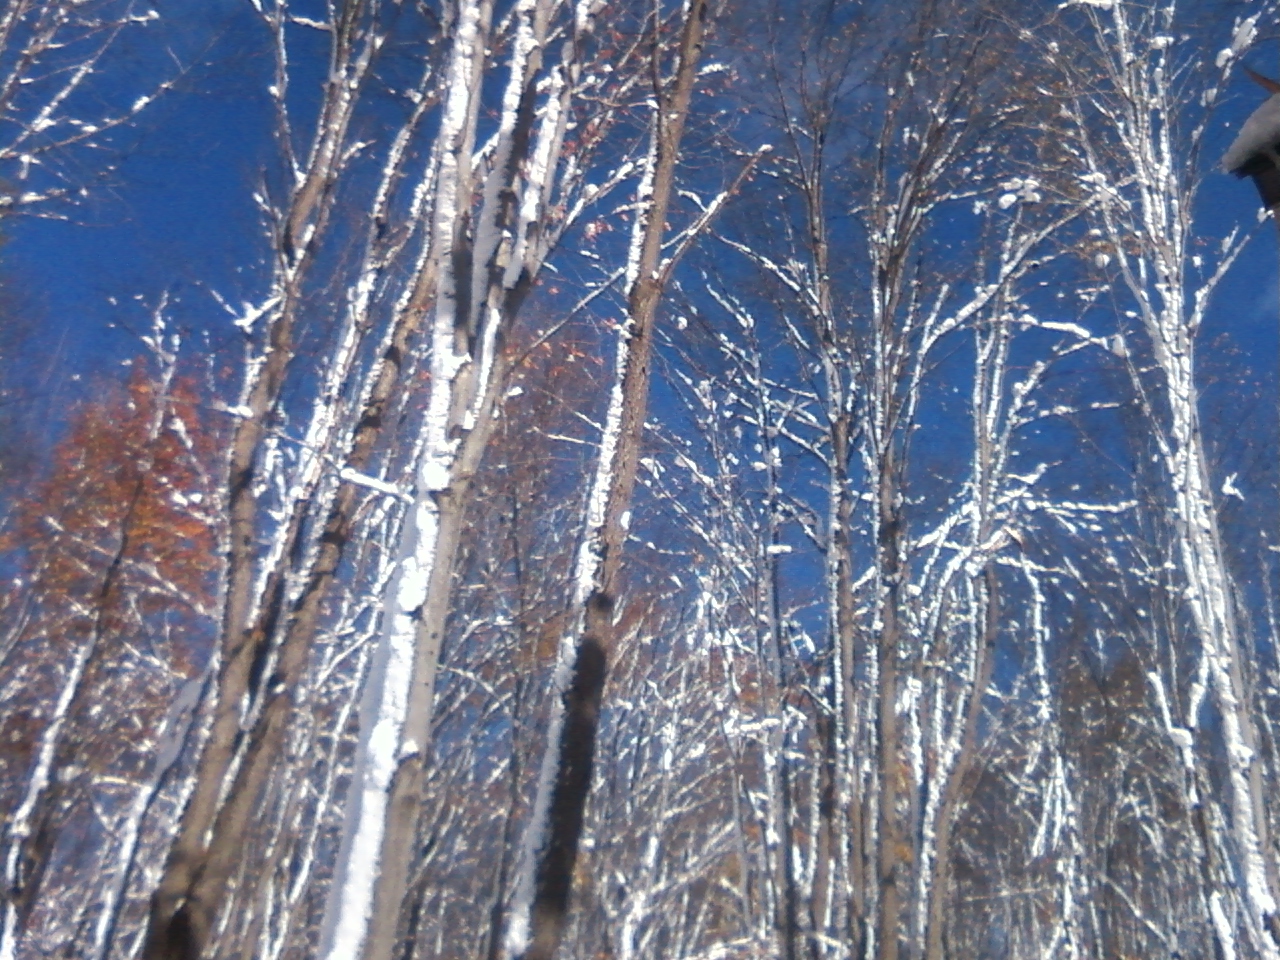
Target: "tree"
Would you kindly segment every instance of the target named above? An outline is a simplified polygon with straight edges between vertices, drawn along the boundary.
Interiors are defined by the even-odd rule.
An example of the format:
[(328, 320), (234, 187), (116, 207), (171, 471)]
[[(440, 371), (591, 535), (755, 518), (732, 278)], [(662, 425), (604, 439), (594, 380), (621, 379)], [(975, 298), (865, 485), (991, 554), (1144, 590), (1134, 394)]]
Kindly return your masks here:
[[(1184, 75), (1204, 76), (1209, 84), (1221, 83), (1253, 36), (1259, 14), (1237, 21), (1231, 43), (1214, 68), (1205, 68), (1172, 39), (1184, 14), (1175, 3), (1161, 6), (1082, 12), (1090, 43), (1082, 48), (1105, 83), (1075, 97), (1067, 108), (1071, 138), (1068, 149), (1080, 180), (1097, 193), (1097, 227), (1116, 265), (1117, 283), (1132, 302), (1155, 363), (1151, 375), (1130, 364), (1166, 476), (1168, 523), (1199, 651), (1194, 689), (1208, 689), (1227, 760), (1221, 818), (1208, 814), (1210, 857), (1224, 865), (1208, 898), (1220, 949), (1234, 954), (1241, 930), (1249, 949), (1264, 957), (1277, 957), (1280, 946), (1276, 896), (1280, 890), (1264, 798), (1262, 762), (1247, 679), (1248, 648), (1226, 559), (1200, 418), (1196, 374), (1196, 341), (1210, 298), (1240, 251), (1238, 230), (1223, 240), (1220, 256), (1206, 268), (1194, 248), (1195, 166), (1214, 96), (1191, 99), (1176, 85)], [(1203, 763), (1203, 694), (1187, 690), (1169, 718), (1168, 734), (1193, 769)], [(1173, 696), (1175, 679), (1166, 676), (1160, 699)], [(1193, 790), (1193, 807), (1203, 802)]]
[[(787, 190), (773, 216), (782, 229), (725, 237), (762, 275), (762, 295), (721, 295), (721, 304), (745, 336), (782, 327), (794, 358), (766, 374), (756, 348), (734, 348), (733, 363), (765, 404), (744, 397), (765, 473), (771, 479), (790, 451), (816, 463), (826, 500), (785, 492), (768, 514), (792, 518), (821, 557), (824, 661), (828, 672), (815, 697), (822, 710), (826, 779), (820, 862), (808, 865), (821, 906), (810, 915), (809, 949), (853, 941), (852, 953), (941, 955), (950, 888), (951, 837), (974, 761), (1003, 618), (999, 569), (1018, 548), (1026, 487), (1010, 476), (1021, 433), (1035, 417), (1027, 408), (1053, 361), (1083, 346), (1070, 334), (1020, 379), (1008, 370), (1018, 315), (1024, 328), (1040, 324), (1023, 306), (1021, 287), (1030, 272), (1054, 260), (1045, 243), (1079, 212), (1075, 202), (1045, 203), (1029, 179), (1004, 201), (1009, 162), (1034, 145), (1005, 146), (998, 160), (986, 156), (1031, 110), (1020, 94), (1015, 39), (986, 13), (927, 3), (885, 15), (910, 37), (876, 52), (886, 89), (851, 123), (843, 102), (859, 88), (858, 63), (876, 22), (817, 17), (798, 41), (775, 41), (762, 69), (777, 92), (773, 114), (785, 143), (775, 177)], [(912, 464), (918, 431), (948, 417), (932, 397), (947, 351), (971, 352), (968, 466), (941, 486)], [(947, 236), (965, 236), (974, 256), (938, 259)], [(843, 196), (857, 226), (833, 229), (832, 196)], [(967, 22), (957, 34), (936, 32), (937, 22)], [(803, 932), (792, 918), (778, 925), (798, 940)], [(792, 550), (775, 535), (774, 549)]]
[[(679, 39), (669, 77), (655, 81), (648, 154), (641, 168), (634, 224), (625, 272), (627, 308), (616, 353), (613, 387), (600, 441), (600, 452), (588, 495), (586, 524), (572, 574), (574, 614), (559, 646), (546, 751), (539, 776), (535, 801), (516, 876), (516, 889), (505, 934), (504, 955), (522, 960), (552, 960), (562, 936), (592, 768), (600, 705), (609, 652), (613, 647), (614, 611), (647, 405), (653, 332), (658, 305), (677, 258), (661, 261), (668, 209), (674, 192), (677, 163), (701, 53), (708, 9), (705, 0), (693, 0), (679, 12)], [(660, 77), (659, 43), (653, 42), (655, 77)], [(656, 33), (662, 26), (655, 13), (649, 28)]]
[[(601, 179), (588, 185), (591, 162), (637, 81), (635, 44), (615, 52), (590, 37), (598, 3), (524, 2), (491, 37), (493, 8), (485, 2), (448, 3), (445, 18), (424, 9), (416, 14), (430, 41), (403, 119), (378, 168), (361, 176), (353, 163), (362, 151), (352, 120), (360, 108), (377, 117), (381, 106), (361, 99), (388, 36), (413, 36), (414, 23), (393, 20), (378, 2), (338, 4), (328, 24), (330, 79), (310, 121), (314, 136), (305, 162), (295, 158), (288, 48), (300, 20), (282, 3), (260, 10), (278, 60), (271, 88), (279, 119), (275, 136), (283, 170), (279, 201), (262, 195), (273, 264), (266, 295), (237, 318), (251, 338), (228, 477), (229, 549), (215, 717), (193, 795), (154, 901), (148, 956), (183, 955), (206, 944), (243, 851), (239, 843), (258, 798), (276, 769), (324, 608), (369, 490), (411, 504), (388, 521), (398, 543), (386, 558), (384, 633), (371, 663), (356, 777), (324, 938), (336, 950), (390, 951), (404, 893), (431, 710), (438, 648), (448, 609), (457, 533), (505, 374), (504, 337), (560, 236), (629, 176), (634, 164), (608, 155)], [(366, 234), (325, 364), (295, 464), (273, 426), (284, 410), (314, 266), (345, 233), (334, 228), (338, 199), (372, 184)], [(505, 52), (508, 71), (497, 138), (477, 144), (476, 129), (490, 91), (491, 51)], [(544, 63), (544, 38), (564, 26), (577, 37)], [(394, 410), (418, 382), (425, 386), (421, 406)], [(366, 938), (370, 903), (377, 902), (379, 939)], [(429, 343), (425, 369), (419, 369), (414, 344), (425, 333)], [(585, 64), (609, 55), (611, 71), (588, 72)], [(253, 720), (246, 736), (239, 735), (246, 702)], [(397, 435), (403, 415), (416, 425)], [(400, 665), (383, 682), (391, 657)], [(583, 131), (570, 143), (570, 122)]]
[[(169, 825), (170, 810), (153, 808), (191, 722), (194, 700), (180, 693), (176, 712), (167, 707), (205, 658), (214, 600), (212, 549), (218, 535), (210, 468), (218, 438), (209, 428), (197, 381), (176, 371), (173, 341), (161, 329), (153, 342), (161, 347), (159, 375), (151, 377), (145, 355), (134, 362), (130, 383), (81, 408), (54, 451), (51, 467), (17, 507), (5, 545), (18, 572), (4, 616), (8, 631), (3, 662), (6, 702), (14, 705), (0, 738), (11, 760), (5, 782), (8, 825), (4, 840), (5, 911), (0, 953), (15, 957), (21, 942), (59, 945), (79, 935), (86, 956), (103, 956), (134, 873), (141, 844), (149, 852)], [(98, 873), (107, 892), (75, 881), (87, 873)], [(105, 825), (112, 840), (84, 846)], [(130, 702), (128, 712), (104, 706)]]
[[(1195, 154), (1211, 144), (1208, 107), (1262, 20), (1237, 22), (1212, 69), (1183, 18), (1209, 5), (1071, 3), (1047, 12), (929, 0), (900, 4), (565, 0), (335, 1), (324, 6), (255, 1), (272, 158), (255, 185), (262, 235), (244, 254), (244, 289), (217, 290), (235, 331), (231, 394), (202, 407), (186, 460), (164, 452), (180, 430), (154, 412), (184, 382), (168, 358), (133, 401), (153, 418), (130, 454), (109, 497), (63, 470), (37, 492), (79, 526), (41, 547), (40, 508), (23, 506), (9, 554), (33, 589), (9, 593), (0, 681), (22, 707), (3, 721), (26, 762), (4, 785), (17, 828), (5, 837), (6, 920), (31, 949), (86, 943), (95, 957), (621, 957), (936, 960), (957, 956), (1272, 955), (1272, 854), (1274, 558), (1246, 569), (1257, 535), (1242, 528), (1264, 482), (1204, 411), (1205, 357), (1222, 362), (1197, 336), (1243, 247), (1243, 232), (1208, 238), (1196, 218)], [(187, 608), (175, 576), (147, 581), (136, 531), (159, 543), (182, 523), (130, 514), (127, 495), (200, 462), (203, 526), (191, 562), (218, 597)], [(117, 636), (152, 636), (158, 623), (202, 637), (187, 661), (114, 646)], [(95, 753), (113, 772), (77, 760), (96, 724), (115, 740)], [(72, 892), (72, 868), (101, 865), (98, 881)], [(111, 433), (71, 424), (81, 450)]]

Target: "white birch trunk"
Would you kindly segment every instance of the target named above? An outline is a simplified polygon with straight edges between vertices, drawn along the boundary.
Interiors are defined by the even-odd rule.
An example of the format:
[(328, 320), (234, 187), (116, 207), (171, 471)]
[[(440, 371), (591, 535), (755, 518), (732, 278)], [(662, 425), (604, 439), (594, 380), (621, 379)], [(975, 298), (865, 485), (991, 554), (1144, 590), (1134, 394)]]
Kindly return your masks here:
[[(443, 86), (447, 93), (437, 144), (432, 210), (432, 238), (419, 284), (403, 309), (423, 309), (435, 296), (431, 317), (431, 377), (425, 417), (415, 441), (415, 497), (397, 547), (397, 570), (384, 612), (384, 634), (374, 661), (361, 719), (362, 739), (354, 791), (326, 923), (326, 950), (365, 948), (367, 957), (385, 957), (396, 934), (390, 928), (407, 884), (412, 837), (430, 727), (439, 646), (449, 608), (450, 574), (471, 482), (488, 436), (506, 363), (499, 354), (501, 340), (557, 238), (583, 209), (581, 203), (565, 218), (550, 219), (556, 187), (565, 194), (578, 186), (583, 172), (573, 163), (562, 163), (569, 108), (576, 91), (580, 34), (561, 48), (562, 59), (539, 84), (552, 19), (567, 7), (563, 0), (519, 0), (510, 12), (513, 33), (497, 131), (477, 152), (473, 148), (484, 83), (492, 0), (460, 0), (450, 63)], [(573, 22), (587, 31), (597, 2), (579, 0)], [(460, 250), (469, 254), (470, 273), (456, 274)], [(366, 928), (375, 913), (382, 929), (374, 943)], [(475, 179), (483, 179), (478, 210), (472, 213)], [(608, 107), (599, 117), (610, 123)]]
[[(1207, 300), (1237, 252), (1228, 238), (1216, 269), (1194, 290), (1188, 277), (1194, 192), (1185, 176), (1186, 151), (1171, 138), (1181, 111), (1192, 109), (1173, 88), (1179, 68), (1163, 38), (1177, 29), (1178, 4), (1174, 1), (1143, 14), (1120, 4), (1087, 15), (1096, 41), (1112, 68), (1113, 91), (1081, 96), (1082, 109), (1096, 109), (1105, 119), (1108, 140), (1097, 140), (1082, 112), (1075, 116), (1083, 164), (1098, 192), (1105, 232), (1116, 255), (1124, 283), (1135, 300), (1163, 380), (1157, 387), (1155, 406), (1148, 409), (1170, 488), (1169, 520), (1185, 585), (1185, 601), (1192, 620), (1227, 756), (1226, 835), (1215, 838), (1236, 873), (1235, 889), (1210, 892), (1219, 946), (1228, 956), (1239, 951), (1221, 897), (1236, 899), (1249, 949), (1267, 960), (1280, 958), (1280, 926), (1277, 922), (1276, 867), (1270, 848), (1251, 695), (1244, 683), (1245, 644), (1233, 607), (1233, 588), (1220, 536), (1207, 456), (1200, 428), (1194, 361), (1195, 341)], [(1187, 722), (1199, 724), (1199, 705), (1192, 701)], [(1113, 185), (1127, 179), (1132, 184), (1123, 192)], [(1203, 121), (1191, 133), (1196, 141), (1205, 127)]]
[[(678, 52), (671, 77), (660, 81), (651, 105), (649, 151), (638, 182), (631, 240), (625, 269), (627, 308), (616, 348), (613, 385), (587, 500), (585, 524), (572, 575), (574, 614), (560, 640), (553, 676), (547, 741), (537, 783), (531, 819), (522, 846), (503, 947), (507, 960), (525, 956), (532, 947), (550, 957), (559, 939), (563, 916), (543, 919), (542, 929), (535, 930), (534, 905), (539, 892), (539, 871), (552, 842), (550, 816), (554, 791), (561, 780), (562, 733), (568, 720), (566, 703), (588, 640), (593, 643), (603, 672), (612, 639), (612, 598), (627, 536), (631, 493), (635, 479), (649, 387), (648, 374), (655, 313), (672, 265), (660, 262), (667, 212), (673, 192), (679, 151), (701, 50), (706, 7), (705, 0), (689, 0), (683, 9)], [(595, 742), (585, 745), (588, 761)], [(582, 632), (590, 625), (594, 632), (588, 639)], [(566, 839), (576, 848), (578, 836)]]
[(1206, 669), (1213, 702), (1219, 716), (1227, 760), (1227, 797), (1228, 825), (1244, 902), (1243, 917), (1252, 947), (1268, 960), (1280, 957), (1280, 947), (1275, 939), (1276, 905), (1270, 876), (1274, 871), (1267, 835), (1266, 812), (1261, 788), (1262, 769), (1252, 717), (1252, 698), (1243, 681), (1242, 642), (1233, 608), (1232, 587), (1218, 530), (1212, 489), (1196, 411), (1197, 396), (1192, 379), (1191, 344), (1171, 356), (1169, 351), (1157, 351), (1177, 360), (1164, 367), (1169, 391), (1172, 448), (1168, 451), (1166, 465), (1173, 483), (1177, 517), (1177, 544), (1187, 586), (1186, 596), (1201, 645), (1199, 654)]
[[(22, 800), (10, 817), (5, 839), (3, 884), (5, 891), (18, 891), (23, 887), (22, 860), (26, 842), (34, 825), (34, 819), (39, 803), (53, 781), (55, 756), (62, 741), (62, 733), (67, 723), (69, 710), (77, 698), (86, 667), (95, 649), (95, 643), (86, 642), (80, 648), (70, 666), (53, 710), (52, 718), (42, 734), (34, 766), (28, 777)], [(17, 905), (13, 896), (6, 894), (0, 926), (0, 960), (16, 960), (17, 944), (21, 935)]]
[(489, 6), (481, 0), (462, 0), (446, 87), (448, 93), (439, 137), (443, 145), (433, 207), (432, 248), (441, 265), (441, 289), (431, 328), (431, 391), (422, 432), (425, 444), (416, 470), (414, 500), (404, 525), (383, 612), (383, 628), (365, 685), (360, 714), (361, 734), (345, 816), (343, 834), (321, 941), (321, 956), (335, 960), (348, 960), (361, 956), (367, 936), (385, 827), (388, 797), (397, 761), (425, 746), (401, 741), (416, 657), (417, 613), (424, 604), (436, 557), (439, 514), (436, 493), (448, 488), (456, 444), (448, 436), (450, 410), (454, 402), (454, 383), (467, 359), (455, 353), (455, 285), (465, 280), (450, 276), (452, 244), (459, 215), (461, 166), (469, 161)]

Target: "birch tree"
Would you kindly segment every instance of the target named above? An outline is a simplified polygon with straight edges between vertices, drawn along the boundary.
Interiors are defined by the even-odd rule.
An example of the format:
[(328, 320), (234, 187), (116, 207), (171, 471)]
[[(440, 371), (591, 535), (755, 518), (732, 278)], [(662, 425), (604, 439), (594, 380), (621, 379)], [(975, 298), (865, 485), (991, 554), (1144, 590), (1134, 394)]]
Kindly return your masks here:
[[(725, 236), (728, 244), (758, 267), (767, 294), (719, 294), (719, 307), (745, 346), (759, 331), (783, 329), (796, 358), (762, 374), (757, 347), (724, 346), (741, 387), (726, 390), (725, 417), (738, 404), (754, 436), (756, 467), (771, 477), (792, 452), (817, 463), (828, 499), (820, 507), (805, 496), (783, 494), (781, 507), (823, 557), (825, 678), (817, 698), (825, 715), (826, 788), (825, 823), (805, 829), (814, 861), (796, 869), (807, 913), (809, 949), (941, 955), (951, 895), (952, 836), (978, 752), (978, 738), (1003, 619), (999, 570), (1017, 551), (1043, 469), (1015, 478), (1021, 433), (1048, 414), (1034, 402), (1051, 365), (1082, 350), (1101, 351), (1105, 343), (1079, 326), (1044, 324), (1021, 301), (1023, 281), (1054, 259), (1045, 242), (1070, 223), (1080, 206), (1012, 173), (1031, 140), (1005, 146), (999, 161), (987, 160), (988, 146), (1006, 139), (1029, 107), (1016, 93), (1021, 77), (992, 67), (1017, 41), (981, 19), (955, 47), (930, 32), (930, 24), (951, 14), (933, 4), (913, 11), (914, 40), (885, 53), (880, 70), (890, 76), (884, 102), (868, 109), (865, 129), (839, 122), (842, 98), (855, 88), (859, 23), (843, 38), (821, 19), (808, 47), (778, 46), (769, 77), (779, 94), (773, 114), (784, 142), (774, 175), (787, 190), (766, 235)], [(908, 456), (939, 382), (940, 356), (959, 342), (972, 343), (971, 466), (948, 486), (923, 485)], [(834, 183), (850, 195), (867, 247), (831, 230), (828, 206)], [(931, 272), (934, 236), (972, 229), (974, 260), (951, 257), (940, 277)], [(1007, 366), (1017, 335), (1025, 330), (1050, 346), (1025, 375), (1014, 377)], [(915, 642), (862, 647), (896, 620)], [(864, 135), (875, 150), (864, 167), (852, 159)], [(876, 934), (876, 923), (898, 932), (891, 938)], [(876, 519), (896, 502), (900, 516)], [(877, 690), (878, 706), (871, 710), (866, 689)], [(841, 276), (857, 278), (848, 291), (838, 285)]]
[[(1227, 760), (1220, 807), (1193, 790), (1188, 800), (1207, 817), (1214, 858), (1229, 866), (1208, 897), (1220, 949), (1230, 957), (1242, 952), (1273, 958), (1280, 949), (1276, 912), (1277, 870), (1270, 839), (1252, 694), (1248, 681), (1251, 641), (1242, 623), (1225, 554), (1209, 460), (1201, 427), (1195, 343), (1214, 291), (1240, 251), (1238, 231), (1223, 239), (1218, 256), (1206, 259), (1194, 251), (1198, 157), (1216, 93), (1254, 35), (1260, 13), (1238, 20), (1214, 66), (1207, 66), (1179, 40), (1181, 23), (1190, 14), (1184, 4), (1165, 3), (1078, 11), (1090, 45), (1080, 48), (1103, 81), (1068, 103), (1072, 155), (1079, 178), (1099, 197), (1097, 226), (1115, 263), (1116, 284), (1127, 294), (1137, 319), (1132, 333), (1145, 335), (1158, 373), (1146, 379), (1132, 368), (1167, 480), (1167, 517), (1199, 653), (1192, 680), (1174, 693), (1171, 676), (1161, 692), (1164, 701), (1181, 700), (1168, 714), (1168, 737), (1181, 750), (1189, 770), (1203, 769), (1211, 737), (1203, 726), (1212, 711)], [(1203, 77), (1193, 98), (1181, 84), (1190, 76)], [(1208, 782), (1207, 769), (1197, 779)]]
[[(221, 892), (235, 855), (235, 848), (211, 835), (220, 819), (242, 830), (253, 799), (250, 789), (228, 790), (228, 777), (262, 775), (244, 763), (242, 728), (253, 712), (254, 687), (271, 638), (255, 628), (256, 606), (281, 588), (258, 578), (272, 572), (269, 564), (260, 570), (257, 555), (265, 457), (271, 444), (269, 427), (277, 409), (294, 346), (295, 330), (303, 304), (303, 288), (331, 214), (336, 181), (353, 154), (348, 132), (357, 97), (369, 72), (380, 35), (372, 24), (378, 5), (356, 1), (331, 10), (329, 74), (305, 156), (298, 158), (289, 101), (287, 28), (293, 25), (287, 3), (257, 7), (276, 56), (272, 95), (277, 115), (275, 141), (284, 171), (284, 199), (274, 202), (262, 193), (265, 225), (271, 238), (268, 293), (257, 305), (247, 304), (237, 323), (246, 333), (245, 377), (239, 402), (230, 409), (237, 423), (228, 451), (227, 509), (228, 525), (226, 583), (222, 610), (221, 649), (214, 662), (216, 706), (189, 799), (163, 875), (154, 894), (146, 950), (147, 957), (198, 956), (209, 937)], [(301, 520), (297, 506), (316, 490), (318, 457), (308, 457), (281, 512), (294, 522), (280, 526), (270, 552), (282, 557)], [(325, 450), (325, 437), (309, 437), (308, 452)], [(340, 359), (332, 368), (339, 386), (346, 371)]]
[(460, 546), (450, 624), (441, 653), (441, 681), (417, 843), (421, 852), (412, 866), (399, 939), (418, 956), (498, 956), (521, 830), (528, 813), (530, 776), (543, 747), (536, 720), (547, 702), (546, 677), (565, 624), (574, 533), (582, 519), (578, 482), (589, 457), (589, 422), (581, 413), (599, 406), (601, 365), (591, 340), (581, 341), (580, 326), (556, 339), (522, 346), (490, 449), (474, 481), (479, 508), (470, 511)]
[[(496, 25), (492, 3), (448, 3), (441, 18), (424, 9), (396, 30), (425, 29), (418, 80), (401, 93), (410, 105), (376, 165), (358, 165), (371, 145), (355, 136), (354, 118), (375, 110), (366, 91), (388, 37), (388, 11), (377, 1), (331, 4), (327, 22), (294, 15), (285, 3), (258, 8), (277, 63), (269, 89), (277, 108), (275, 140), (283, 174), (260, 192), (272, 264), (263, 297), (232, 315), (250, 336), (242, 401), (229, 409), (239, 423), (230, 451), (228, 572), (215, 714), (193, 796), (153, 904), (148, 956), (201, 950), (211, 937), (256, 804), (282, 759), (323, 608), (370, 493), (410, 506), (390, 516), (391, 562), (371, 580), (384, 592), (381, 640), (371, 657), (356, 774), (325, 934), (326, 950), (358, 951), (376, 897), (380, 937), (369, 950), (390, 951), (402, 902), (420, 794), (439, 642), (447, 612), (458, 532), (508, 362), (503, 339), (560, 236), (628, 174), (626, 158), (587, 184), (592, 159), (636, 79), (626, 68), (635, 50), (591, 45), (595, 3), (522, 2)], [(345, 300), (333, 321), (332, 354), (322, 369), (295, 455), (276, 426), (297, 359), (296, 343), (312, 289), (308, 280), (347, 213), (340, 202), (363, 194), (370, 216)], [(329, 77), (312, 115), (304, 124), (290, 95), (291, 47), (300, 33), (320, 29), (329, 41)], [(492, 71), (506, 71), (495, 136), (477, 142)], [(430, 383), (421, 404), (405, 403), (407, 383), (420, 375)], [(392, 654), (410, 661), (386, 674)], [(593, 59), (607, 56), (611, 70), (592, 69)]]
[[(475, 473), (489, 437), (509, 362), (502, 349), (510, 326), (558, 239), (592, 203), (602, 200), (633, 169), (630, 160), (606, 171), (601, 182), (586, 183), (587, 161), (616, 120), (611, 97), (625, 98), (641, 77), (628, 71), (640, 51), (634, 42), (610, 51), (616, 84), (607, 84), (588, 58), (607, 55), (590, 38), (601, 4), (582, 0), (575, 4), (530, 0), (514, 7), (508, 76), (497, 135), (478, 150), (483, 180), (472, 157), (483, 92), (486, 42), (493, 10), (486, 3), (459, 5), (439, 133), (430, 238), (424, 247), (421, 276), (430, 278), (430, 328), (431, 387), (415, 449), (414, 497), (396, 548), (396, 566), (386, 596), (382, 635), (362, 713), (361, 745), (326, 928), (324, 950), (333, 955), (389, 956), (397, 940), (426, 770), (424, 745), (429, 735), (437, 665), (451, 597), (454, 559)], [(567, 32), (557, 60), (543, 60), (552, 30)], [(588, 93), (604, 106), (581, 114), (575, 102)], [(574, 150), (568, 150), (566, 136), (571, 122), (583, 130)], [(476, 189), (482, 201), (477, 210), (463, 204)]]
[[(531, 822), (524, 840), (505, 937), (504, 956), (526, 960), (551, 960), (562, 934), (591, 770), (600, 698), (612, 637), (614, 600), (620, 585), (622, 556), (645, 419), (653, 330), (659, 303), (675, 261), (662, 262), (662, 248), (684, 126), (688, 116), (708, 12), (706, 0), (693, 0), (682, 7), (678, 42), (669, 76), (661, 74), (660, 45), (653, 43), (655, 84), (648, 152), (640, 172), (634, 223), (626, 268), (626, 313), (620, 331), (609, 403), (600, 441), (600, 453), (587, 498), (586, 522), (573, 571), (573, 622), (561, 641), (554, 676), (546, 751), (539, 776)], [(649, 27), (656, 33), (663, 26), (656, 13)]]

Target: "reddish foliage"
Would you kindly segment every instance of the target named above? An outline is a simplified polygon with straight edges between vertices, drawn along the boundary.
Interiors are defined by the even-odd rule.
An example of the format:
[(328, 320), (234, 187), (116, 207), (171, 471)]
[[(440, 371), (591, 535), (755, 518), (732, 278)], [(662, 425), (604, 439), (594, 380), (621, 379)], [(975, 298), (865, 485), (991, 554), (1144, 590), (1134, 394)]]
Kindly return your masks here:
[[(217, 494), (213, 469), (219, 440), (203, 421), (198, 384), (193, 378), (175, 377), (162, 399), (139, 361), (128, 384), (103, 387), (98, 398), (79, 407), (49, 458), (49, 469), (14, 506), (0, 545), (16, 575), (0, 604), (0, 618), (11, 647), (0, 668), (0, 687), (32, 709), (11, 709), (0, 728), (0, 765), (20, 777), (26, 768), (75, 651), (96, 638), (97, 645), (73, 712), (120, 748), (89, 751), (122, 774), (129, 772), (124, 743), (136, 742), (149, 717), (161, 709), (174, 676), (188, 675), (205, 656), (218, 567)], [(3, 782), (0, 791), (8, 795), (15, 784)]]

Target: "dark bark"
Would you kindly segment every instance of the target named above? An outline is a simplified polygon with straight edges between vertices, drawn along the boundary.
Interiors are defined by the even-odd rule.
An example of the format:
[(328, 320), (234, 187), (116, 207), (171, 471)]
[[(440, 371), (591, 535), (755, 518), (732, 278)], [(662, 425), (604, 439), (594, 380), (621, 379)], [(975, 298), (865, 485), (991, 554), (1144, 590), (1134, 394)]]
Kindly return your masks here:
[[(661, 96), (654, 120), (656, 144), (651, 200), (641, 215), (645, 218), (636, 281), (628, 293), (628, 322), (621, 347), (629, 353), (622, 384), (622, 411), (614, 463), (599, 465), (610, 477), (602, 527), (597, 533), (599, 565), (583, 616), (584, 632), (578, 644), (574, 670), (575, 680), (585, 666), (594, 673), (598, 668), (601, 684), (609, 653), (614, 645), (612, 609), (627, 532), (624, 517), (631, 505), (647, 408), (653, 331), (659, 304), (674, 264), (659, 267), (682, 138), (702, 49), (708, 0), (691, 0), (682, 28), (675, 76)], [(521, 960), (550, 960), (558, 947), (576, 859), (577, 835), (590, 786), (589, 768), (578, 793), (560, 790), (560, 777), (584, 777), (581, 769), (559, 772), (550, 810), (549, 841), (536, 853), (534, 902), (530, 920), (530, 942)], [(578, 756), (590, 759), (594, 753), (595, 720), (590, 725), (580, 724), (576, 731), (588, 741), (574, 746)], [(555, 839), (556, 824), (563, 833), (559, 841)], [(567, 843), (569, 832), (574, 832), (572, 845)], [(655, 59), (661, 49), (655, 42)]]
[[(585, 635), (577, 648), (571, 685), (564, 695), (565, 717), (558, 746), (557, 779), (553, 790), (549, 816), (549, 833), (544, 857), (538, 868), (532, 914), (533, 939), (524, 960), (552, 960), (564, 928), (577, 853), (590, 786), (601, 697), (607, 666), (604, 648), (594, 636)], [(611, 601), (601, 594), (595, 601), (603, 616), (610, 616)]]

